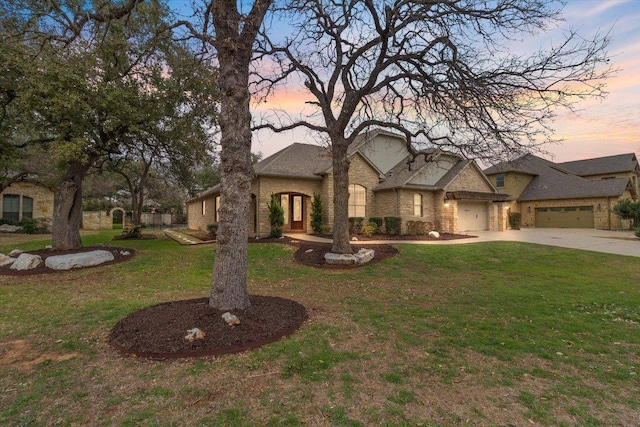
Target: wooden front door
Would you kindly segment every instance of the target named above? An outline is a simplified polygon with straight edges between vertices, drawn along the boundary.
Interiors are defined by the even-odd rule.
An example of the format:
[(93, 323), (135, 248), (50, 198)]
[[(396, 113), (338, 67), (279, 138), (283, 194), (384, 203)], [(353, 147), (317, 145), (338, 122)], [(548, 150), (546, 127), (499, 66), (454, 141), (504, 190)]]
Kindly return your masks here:
[(303, 196), (299, 195), (291, 195), (291, 230), (304, 230), (304, 201)]

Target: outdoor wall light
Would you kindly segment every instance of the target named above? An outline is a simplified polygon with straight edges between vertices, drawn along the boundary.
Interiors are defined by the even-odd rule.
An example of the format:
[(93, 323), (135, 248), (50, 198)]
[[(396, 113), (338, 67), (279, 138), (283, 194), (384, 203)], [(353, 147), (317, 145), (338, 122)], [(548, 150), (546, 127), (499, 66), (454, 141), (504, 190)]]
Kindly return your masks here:
[(449, 207), (449, 203), (448, 202), (444, 204), (445, 207)]
[(598, 210), (599, 212), (601, 209), (601, 205), (599, 202), (597, 206)]
[(531, 210), (531, 206), (528, 207), (528, 211), (530, 214)]

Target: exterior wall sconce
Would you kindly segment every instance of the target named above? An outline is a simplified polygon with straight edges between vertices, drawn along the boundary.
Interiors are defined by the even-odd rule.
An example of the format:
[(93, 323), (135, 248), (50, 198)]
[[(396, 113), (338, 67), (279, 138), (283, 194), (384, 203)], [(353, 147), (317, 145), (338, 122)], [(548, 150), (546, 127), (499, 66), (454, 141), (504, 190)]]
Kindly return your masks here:
[(510, 209), (510, 205), (509, 207), (508, 205), (504, 207), (505, 210), (509, 210)]
[(597, 207), (598, 211), (601, 211), (601, 206), (602, 208), (601, 203), (598, 203)]
[(531, 206), (528, 206), (528, 211), (530, 214), (531, 210)]
[(449, 203), (447, 201), (444, 205), (444, 207), (448, 208), (449, 207)]

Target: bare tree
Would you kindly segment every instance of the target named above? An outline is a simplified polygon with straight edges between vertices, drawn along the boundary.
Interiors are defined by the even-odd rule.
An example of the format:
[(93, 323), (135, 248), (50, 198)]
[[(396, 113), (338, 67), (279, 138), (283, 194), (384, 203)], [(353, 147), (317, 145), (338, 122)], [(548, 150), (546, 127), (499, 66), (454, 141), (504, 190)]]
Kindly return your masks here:
[(550, 140), (553, 133), (549, 125), (557, 107), (569, 107), (582, 98), (603, 96), (603, 79), (611, 74), (611, 68), (598, 69), (608, 61), (606, 53), (608, 38), (597, 35), (593, 40), (586, 40), (569, 30), (557, 45), (518, 55), (512, 50), (520, 38), (539, 35), (558, 19), (563, 5), (545, 0), (516, 0), (474, 1), (448, 0), (397, 0), (381, 2), (370, 0), (292, 0), (280, 10), (293, 30), (279, 41), (269, 34), (261, 34), (263, 64), (275, 63), (271, 75), (261, 70), (257, 85), (267, 96), (279, 84), (302, 81), (310, 97), (307, 103), (316, 109), (317, 114), (292, 121), (287, 118), (268, 119), (255, 128), (269, 128), (277, 132), (303, 127), (326, 134), (331, 142), (334, 180), (334, 240), (332, 252), (350, 253), (348, 226), (348, 146), (362, 132), (377, 127), (398, 131), (406, 137), (407, 144), (419, 143), (460, 153), (473, 158), (494, 159), (533, 149)]
[(176, 23), (186, 27), (192, 35), (202, 42), (204, 47), (214, 49), (219, 69), (218, 83), (220, 92), (220, 111), (219, 122), (221, 133), (220, 171), (221, 189), (220, 225), (218, 229), (211, 289), (210, 306), (222, 310), (245, 309), (250, 305), (247, 288), (248, 217), (253, 171), (251, 159), (251, 124), (249, 78), (255, 40), (272, 0), (255, 0), (247, 13), (241, 9), (243, 3), (235, 0), (212, 0), (204, 3), (203, 7), (195, 13), (201, 18), (198, 23), (184, 21)]

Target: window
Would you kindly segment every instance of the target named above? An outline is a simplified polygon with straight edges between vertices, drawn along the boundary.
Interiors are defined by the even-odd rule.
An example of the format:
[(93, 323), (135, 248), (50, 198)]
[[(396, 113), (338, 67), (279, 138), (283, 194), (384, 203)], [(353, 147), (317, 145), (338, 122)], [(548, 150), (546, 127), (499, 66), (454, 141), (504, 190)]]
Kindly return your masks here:
[(423, 209), (422, 198), (423, 200), (422, 194), (418, 193), (414, 193), (414, 216), (418, 216), (422, 217), (423, 215)]
[(29, 197), (23, 196), (22, 201), (22, 217), (25, 218), (33, 218), (33, 199)]
[(7, 219), (5, 220), (19, 221), (19, 212), (20, 196), (12, 194), (5, 194), (3, 197), (3, 209), (2, 218)]
[(355, 184), (350, 184), (349, 189), (348, 217), (366, 217), (366, 191), (365, 187)]
[(290, 212), (289, 205), (289, 194), (282, 194), (281, 196), (281, 200), (280, 200), (284, 215), (284, 223), (285, 225), (289, 224), (289, 216)]
[(496, 187), (501, 188), (505, 186), (505, 178), (504, 173), (500, 173), (496, 175)]
[(215, 219), (214, 217), (215, 222), (219, 222), (220, 218), (219, 213), (221, 201), (220, 196), (217, 196), (215, 199)]
[(205, 216), (206, 214), (206, 200), (202, 200), (202, 216)]

